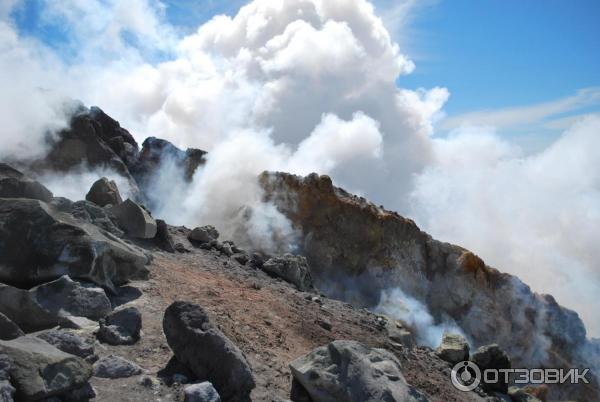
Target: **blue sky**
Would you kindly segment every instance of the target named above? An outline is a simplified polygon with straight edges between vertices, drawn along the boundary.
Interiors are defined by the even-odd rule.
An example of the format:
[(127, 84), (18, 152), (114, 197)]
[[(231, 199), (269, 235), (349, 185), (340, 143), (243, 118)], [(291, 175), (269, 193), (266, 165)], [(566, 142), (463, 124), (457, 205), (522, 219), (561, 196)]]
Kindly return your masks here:
[(570, 95), (580, 88), (600, 85), (600, 2), (593, 0), (564, 1), (560, 0), (493, 1), (445, 0), (421, 10), (413, 20), (414, 37), (410, 46), (417, 63), (417, 70), (403, 81), (404, 85), (422, 86), (444, 85), (450, 89), (453, 97), (445, 109), (450, 113), (460, 113), (479, 108), (492, 108), (541, 102)]
[[(450, 119), (437, 129), (440, 134), (457, 127), (467, 118), (474, 118), (473, 113), (477, 113), (474, 122), (495, 125), (500, 133), (525, 138), (536, 146), (540, 138), (555, 138), (570, 122), (569, 117), (583, 114), (598, 113), (600, 108), (600, 60), (600, 1), (592, 0), (510, 0), (498, 1), (444, 0), (412, 0), (408, 18), (403, 18), (401, 22), (393, 21), (395, 13), (404, 3), (391, 0), (377, 0), (374, 4), (386, 22), (392, 21), (388, 27), (401, 46), (401, 50), (416, 62), (417, 68), (411, 75), (399, 77), (399, 86), (410, 88), (442, 86), (449, 89), (451, 96), (444, 109)], [(189, 33), (216, 14), (234, 15), (245, 1), (191, 0), (164, 0), (166, 18), (180, 33)], [(42, 24), (38, 6), (42, 0), (29, 0), (14, 15), (21, 32), (38, 38), (68, 55), (70, 51), (66, 34), (61, 26)], [(587, 88), (595, 88), (592, 93), (579, 98), (577, 91)], [(540, 107), (538, 119), (531, 119), (530, 107)], [(509, 107), (510, 117), (502, 113)], [(544, 113), (547, 102), (551, 107)]]

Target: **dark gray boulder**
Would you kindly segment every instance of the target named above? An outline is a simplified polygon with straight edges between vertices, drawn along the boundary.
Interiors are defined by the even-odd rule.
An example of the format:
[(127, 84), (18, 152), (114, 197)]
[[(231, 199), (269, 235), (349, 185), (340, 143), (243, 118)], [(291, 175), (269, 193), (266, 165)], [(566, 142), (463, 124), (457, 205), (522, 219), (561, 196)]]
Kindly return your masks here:
[(216, 390), (210, 382), (203, 382), (201, 383), (193, 384), (185, 387), (184, 392), (184, 402), (221, 402), (221, 398)]
[(146, 279), (149, 271), (145, 266), (149, 259), (142, 251), (127, 244), (109, 233), (104, 232), (96, 226), (79, 220), (68, 214), (59, 211), (54, 207), (39, 200), (11, 199), (0, 198), (0, 282), (23, 287), (27, 287), (53, 280), (65, 274), (73, 278), (91, 281), (102, 287), (114, 290), (116, 285), (121, 285), (132, 279)]
[(255, 382), (249, 365), (239, 348), (211, 323), (207, 314), (200, 306), (190, 303), (178, 301), (170, 305), (165, 312), (163, 323), (163, 329), (169, 345), (173, 351), (177, 360), (189, 368), (200, 381), (210, 381), (218, 391), (223, 401), (243, 401), (248, 399), (250, 393), (255, 386)]
[(210, 225), (206, 225), (208, 226), (197, 227), (189, 233), (188, 238), (191, 241), (201, 243), (206, 243), (217, 240), (219, 237), (219, 233), (216, 228)]
[(134, 307), (128, 307), (113, 312), (100, 321), (100, 328), (97, 334), (98, 339), (103, 342), (113, 345), (128, 345), (133, 344), (139, 340), (142, 326), (142, 318), (138, 309)]
[(123, 358), (122, 357), (110, 355), (99, 359), (94, 365), (94, 376), (102, 378), (109, 378), (113, 379), (118, 378), (126, 378), (141, 374), (142, 370), (138, 365)]
[(96, 287), (85, 287), (65, 275), (54, 281), (43, 284), (28, 290), (18, 288), (8, 285), (0, 284), (0, 312), (6, 316), (27, 332), (50, 328), (58, 325), (72, 327), (71, 317), (84, 317), (89, 319), (98, 320), (111, 311), (111, 304), (103, 289)]
[(436, 350), (436, 355), (442, 359), (454, 365), (458, 363), (469, 359), (469, 347), (468, 343), (464, 337), (460, 335), (451, 333), (444, 333), (442, 341), (440, 345)]
[(97, 359), (94, 349), (93, 343), (71, 331), (63, 330), (50, 330), (48, 331), (42, 332), (35, 335), (36, 337), (45, 341), (62, 351), (79, 357), (91, 363)]
[(94, 182), (86, 196), (86, 200), (92, 202), (101, 207), (109, 205), (117, 205), (123, 202), (117, 184), (113, 181), (103, 176), (102, 178)]
[(120, 204), (109, 207), (109, 213), (115, 217), (120, 228), (122, 229), (131, 237), (143, 239), (149, 239), (154, 238), (157, 232), (157, 226), (156, 222), (144, 208), (128, 198), (126, 201)]
[(154, 240), (157, 246), (163, 250), (171, 253), (175, 253), (175, 247), (173, 239), (169, 232), (167, 223), (163, 220), (157, 219), (156, 222), (157, 226), (157, 230), (156, 235)]
[(109, 233), (117, 237), (122, 238), (124, 235), (124, 231), (119, 228), (109, 215), (108, 211), (89, 201), (78, 201), (73, 203), (72, 203), (68, 211), (66, 211), (79, 220), (92, 224)]
[(11, 320), (5, 315), (0, 312), (0, 340), (11, 340), (19, 337), (24, 335), (24, 332)]
[[(479, 368), (483, 372), (488, 369), (511, 369), (511, 361), (507, 354), (496, 344), (492, 344), (480, 347), (475, 351), (471, 357), (471, 359)], [(495, 383), (488, 383), (483, 380), (480, 385), (483, 390), (487, 392), (498, 392), (506, 394), (508, 390), (508, 383), (504, 379), (504, 375), (499, 375), (499, 381)]]
[(314, 290), (309, 268), (306, 257), (298, 255), (287, 254), (271, 258), (263, 263), (262, 270), (293, 284), (301, 291), (309, 291)]
[(82, 387), (87, 383), (92, 374), (92, 368), (89, 364), (78, 357), (65, 353), (44, 341), (35, 337), (25, 336), (9, 341), (0, 341), (0, 354), (6, 355), (10, 361), (9, 375), (11, 384), (16, 388), (16, 400), (31, 401), (57, 396), (67, 395), (72, 391)]
[[(290, 366), (297, 387), (301, 386), (313, 402), (379, 402), (383, 401), (396, 402), (427, 401), (424, 396), (407, 384), (401, 370), (401, 364), (393, 354), (383, 349), (374, 349), (354, 341), (333, 341), (329, 345), (317, 348), (308, 354), (292, 362)], [(301, 393), (297, 388), (295, 394)]]
[(54, 195), (48, 189), (38, 182), (26, 176), (22, 173), (8, 165), (0, 162), (0, 198), (24, 198), (35, 199), (47, 202), (51, 201)]

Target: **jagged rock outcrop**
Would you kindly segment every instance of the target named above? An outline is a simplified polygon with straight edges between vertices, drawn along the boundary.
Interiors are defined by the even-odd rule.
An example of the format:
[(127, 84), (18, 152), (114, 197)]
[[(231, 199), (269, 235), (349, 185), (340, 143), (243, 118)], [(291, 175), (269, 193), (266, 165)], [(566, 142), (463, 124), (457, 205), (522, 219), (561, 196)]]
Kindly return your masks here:
[(190, 181), (197, 168), (205, 163), (205, 158), (206, 152), (198, 149), (190, 148), (184, 151), (178, 148), (168, 141), (154, 137), (149, 137), (143, 142), (141, 150), (135, 166), (131, 169), (142, 189), (149, 188), (154, 175), (161, 166), (169, 163), (182, 168), (184, 179)]
[(131, 134), (126, 130), (120, 127), (119, 123), (104, 113), (101, 109), (94, 107), (88, 109), (80, 105), (71, 118), (68, 128), (57, 133), (56, 137), (49, 145), (50, 150), (45, 158), (29, 164), (34, 172), (65, 172), (85, 168), (100, 168), (112, 170), (125, 178), (128, 182), (131, 192), (135, 198), (139, 197), (139, 189), (128, 168), (137, 161), (138, 145)]
[(26, 336), (9, 341), (0, 341), (0, 354), (6, 355), (11, 363), (8, 370), (11, 384), (16, 388), (16, 400), (33, 401), (56, 396), (65, 396), (74, 391), (85, 386), (92, 373), (92, 368), (88, 363), (77, 357), (63, 352), (44, 341), (34, 337)]
[(294, 361), (290, 365), (294, 379), (308, 394), (313, 402), (375, 402), (386, 401), (405, 402), (428, 401), (424, 396), (407, 384), (402, 373), (401, 364), (393, 354), (383, 349), (373, 349), (354, 341), (335, 341), (326, 346), (320, 347)]
[(163, 329), (169, 345), (178, 360), (190, 369), (199, 380), (209, 380), (217, 390), (224, 401), (246, 401), (255, 385), (254, 378), (245, 357), (236, 345), (211, 323), (207, 314), (200, 306), (185, 302), (175, 302), (166, 309), (163, 321)]
[(48, 189), (38, 182), (26, 176), (19, 171), (4, 163), (0, 163), (0, 198), (27, 198), (36, 199), (47, 202), (51, 201), (54, 195)]
[(56, 280), (40, 285), (29, 290), (21, 289), (0, 283), (0, 312), (8, 317), (22, 329), (27, 332), (50, 328), (59, 325), (69, 327), (73, 326), (71, 317), (83, 317), (96, 320), (100, 319), (111, 311), (111, 305), (103, 289), (96, 287), (85, 287), (65, 276)]
[[(583, 323), (576, 313), (558, 305), (552, 297), (533, 293), (529, 287), (516, 278), (488, 266), (476, 255), (458, 246), (437, 241), (417, 227), (414, 222), (333, 186), (330, 177), (313, 174), (303, 177), (282, 173), (264, 173), (258, 178), (265, 191), (265, 200), (272, 202), (287, 216), (301, 235), (300, 248), (308, 260), (313, 279), (318, 288), (330, 296), (368, 307), (377, 305), (382, 290), (396, 287), (425, 304), (436, 320), (449, 318), (455, 321), (476, 346), (498, 342), (519, 366), (537, 366), (541, 361), (562, 368), (566, 361), (577, 362), (584, 367), (591, 366), (582, 350), (588, 346)], [(587, 393), (590, 388), (565, 386), (554, 390), (555, 394), (574, 397), (577, 392)]]
[(144, 253), (94, 225), (81, 221), (66, 213), (60, 212), (54, 207), (39, 200), (7, 199), (0, 198), (0, 282), (22, 287), (28, 287), (55, 279), (67, 273), (71, 278), (90, 281), (110, 290), (133, 279), (142, 279), (148, 276), (146, 265), (148, 259)]
[(86, 200), (92, 202), (101, 207), (109, 205), (117, 205), (123, 202), (118, 188), (115, 182), (104, 177), (103, 177), (93, 183), (93, 184), (86, 196)]

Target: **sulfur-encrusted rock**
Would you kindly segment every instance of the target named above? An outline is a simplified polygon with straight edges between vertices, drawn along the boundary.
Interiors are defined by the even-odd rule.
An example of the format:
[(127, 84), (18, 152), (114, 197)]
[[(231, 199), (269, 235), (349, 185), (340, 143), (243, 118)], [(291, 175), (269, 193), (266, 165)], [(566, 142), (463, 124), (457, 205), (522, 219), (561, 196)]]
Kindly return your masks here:
[(454, 365), (460, 362), (469, 360), (469, 347), (468, 343), (464, 337), (460, 335), (446, 332), (443, 336), (442, 342), (436, 351), (436, 355), (442, 359)]

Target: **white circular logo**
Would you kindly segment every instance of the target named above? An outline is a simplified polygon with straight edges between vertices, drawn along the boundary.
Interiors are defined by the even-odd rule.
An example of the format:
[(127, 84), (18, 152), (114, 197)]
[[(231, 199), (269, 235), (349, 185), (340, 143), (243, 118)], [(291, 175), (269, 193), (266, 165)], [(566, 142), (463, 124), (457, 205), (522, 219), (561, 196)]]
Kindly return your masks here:
[(464, 361), (456, 364), (453, 368), (451, 374), (451, 381), (455, 388), (466, 392), (474, 390), (481, 382), (481, 372), (479, 368), (475, 363), (468, 361)]

